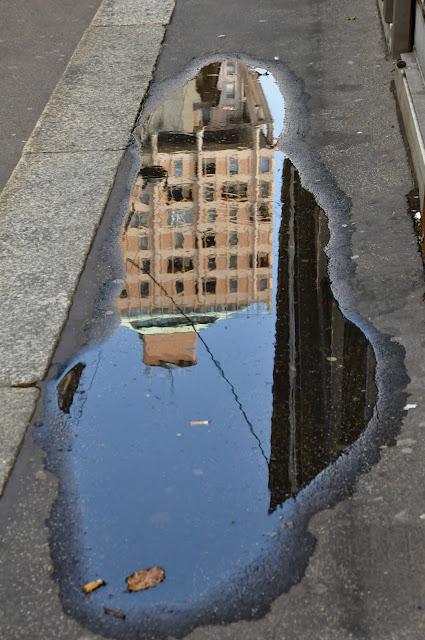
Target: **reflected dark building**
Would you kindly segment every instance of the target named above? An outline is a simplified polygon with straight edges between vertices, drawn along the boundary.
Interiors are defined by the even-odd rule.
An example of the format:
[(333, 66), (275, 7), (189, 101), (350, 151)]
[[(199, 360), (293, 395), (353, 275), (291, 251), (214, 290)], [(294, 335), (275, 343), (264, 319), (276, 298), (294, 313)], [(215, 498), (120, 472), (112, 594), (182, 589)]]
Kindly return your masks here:
[(278, 279), (276, 306), (276, 345), (273, 378), (273, 404), (271, 438), (271, 456), (269, 466), (270, 512), (274, 511), (287, 497), (294, 495), (340, 454), (349, 445), (356, 440), (372, 415), (376, 392), (374, 380), (375, 360), (371, 347), (361, 330), (343, 316), (331, 291), (327, 267), (327, 258), (324, 250), (329, 238), (326, 216), (311, 194), (301, 186), (299, 175), (289, 160), (285, 160), (283, 176), (283, 213), (279, 236)]
[(121, 246), (125, 262), (126, 280), (118, 304), (123, 323), (140, 333), (144, 344), (144, 363), (150, 365), (172, 364), (183, 365), (196, 364), (196, 335), (192, 325), (200, 329), (228, 314), (258, 303), (270, 310), (272, 298), (272, 250), (274, 149), (272, 119), (257, 71), (235, 60), (205, 66), (197, 77), (175, 92), (153, 113), (141, 134), (142, 142), (141, 172), (134, 185), (130, 201), (129, 220), (122, 237)]

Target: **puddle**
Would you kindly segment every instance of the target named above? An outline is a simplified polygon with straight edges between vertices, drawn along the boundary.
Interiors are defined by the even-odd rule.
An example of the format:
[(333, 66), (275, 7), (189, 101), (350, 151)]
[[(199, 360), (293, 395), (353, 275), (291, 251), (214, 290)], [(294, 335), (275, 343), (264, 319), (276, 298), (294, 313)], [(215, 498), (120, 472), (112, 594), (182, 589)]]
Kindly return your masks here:
[[(275, 145), (282, 128), (284, 104), (271, 75), (233, 60), (206, 65), (195, 78), (169, 96), (141, 125), (141, 162), (119, 238), (124, 274), (115, 304), (119, 320), (115, 330), (101, 340), (93, 340), (69, 361), (62, 375), (48, 384), (46, 416), (38, 436), (61, 480), (61, 491), (51, 519), (53, 552), (65, 610), (96, 630), (118, 637), (144, 638), (161, 635), (181, 635), (197, 624), (260, 616), (273, 599), (300, 578), (313, 540), (305, 532), (304, 495), (322, 494), (320, 475), (357, 440), (371, 418), (375, 401), (375, 362), (372, 349), (360, 329), (344, 317), (331, 293), (324, 248), (329, 240), (326, 215), (301, 184), (297, 170)], [(136, 571), (153, 567), (163, 568), (166, 577), (151, 589), (129, 594), (124, 580)], [(82, 584), (99, 579), (107, 584), (88, 595), (82, 592)]]

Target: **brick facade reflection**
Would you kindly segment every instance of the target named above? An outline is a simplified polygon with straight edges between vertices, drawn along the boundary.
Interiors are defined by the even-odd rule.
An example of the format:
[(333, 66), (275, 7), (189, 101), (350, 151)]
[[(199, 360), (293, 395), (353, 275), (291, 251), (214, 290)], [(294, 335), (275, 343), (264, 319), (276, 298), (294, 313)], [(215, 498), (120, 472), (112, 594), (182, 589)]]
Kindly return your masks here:
[[(271, 307), (272, 275), (273, 176), (274, 160), (272, 118), (256, 71), (235, 60), (206, 66), (196, 78), (175, 93), (151, 117), (144, 133), (141, 162), (142, 170), (135, 182), (130, 199), (130, 212), (120, 241), (125, 265), (125, 283), (118, 303), (123, 322), (141, 333), (144, 343), (144, 360), (146, 364), (196, 364), (196, 334), (179, 310), (200, 326), (219, 319), (224, 314), (258, 303)], [(163, 167), (165, 177), (147, 178), (143, 170), (150, 167)]]

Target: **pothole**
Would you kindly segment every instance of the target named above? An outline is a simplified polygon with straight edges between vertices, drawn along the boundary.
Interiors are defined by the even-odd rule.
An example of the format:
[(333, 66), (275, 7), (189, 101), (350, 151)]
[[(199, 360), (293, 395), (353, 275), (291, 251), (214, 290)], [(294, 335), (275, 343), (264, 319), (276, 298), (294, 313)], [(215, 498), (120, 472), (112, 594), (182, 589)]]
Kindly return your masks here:
[[(124, 275), (115, 306), (120, 321), (113, 332), (89, 343), (68, 361), (64, 374), (48, 383), (46, 417), (38, 435), (61, 482), (60, 495), (51, 518), (53, 554), (65, 610), (93, 628), (115, 637), (143, 638), (183, 634), (199, 624), (259, 617), (276, 597), (300, 578), (313, 542), (305, 528), (316, 493), (323, 503), (322, 473), (348, 453), (371, 418), (376, 399), (374, 354), (363, 332), (342, 314), (330, 288), (325, 250), (329, 237), (326, 215), (302, 185), (296, 169), (275, 144), (283, 126), (284, 103), (271, 74), (231, 59), (206, 65), (197, 76), (171, 94), (142, 123), (140, 168), (132, 189), (125, 219), (119, 233)], [(165, 571), (165, 577), (151, 588), (133, 594), (126, 590), (126, 576), (155, 567)], [(87, 595), (81, 586), (95, 579), (106, 583)], [(347, 482), (340, 465), (341, 486)]]

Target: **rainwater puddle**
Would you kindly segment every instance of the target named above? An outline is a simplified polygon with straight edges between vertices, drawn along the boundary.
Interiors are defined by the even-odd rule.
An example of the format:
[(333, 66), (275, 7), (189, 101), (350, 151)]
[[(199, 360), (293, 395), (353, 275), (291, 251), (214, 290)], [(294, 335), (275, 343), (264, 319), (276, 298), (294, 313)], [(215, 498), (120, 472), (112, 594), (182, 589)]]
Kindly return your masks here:
[[(296, 169), (274, 144), (282, 129), (284, 105), (272, 76), (233, 59), (204, 67), (197, 76), (166, 99), (141, 125), (141, 163), (119, 236), (125, 278), (115, 301), (120, 320), (112, 334), (90, 343), (68, 363), (63, 374), (49, 383), (47, 413), (38, 435), (62, 484), (51, 520), (53, 554), (65, 610), (92, 627), (118, 637), (146, 638), (163, 634), (181, 635), (198, 624), (259, 616), (272, 600), (302, 576), (305, 551), (312, 543), (305, 533), (303, 498), (305, 489), (320, 493), (320, 476), (358, 437), (370, 419), (375, 401), (374, 354), (362, 331), (344, 318), (331, 292), (324, 249), (328, 241), (327, 219), (311, 194), (302, 188)], [(136, 593), (127, 592), (125, 578), (138, 569), (162, 567), (166, 578), (156, 587)], [(82, 593), (82, 585), (99, 577), (107, 584), (89, 595)], [(125, 619), (111, 615), (111, 610), (125, 613)]]

